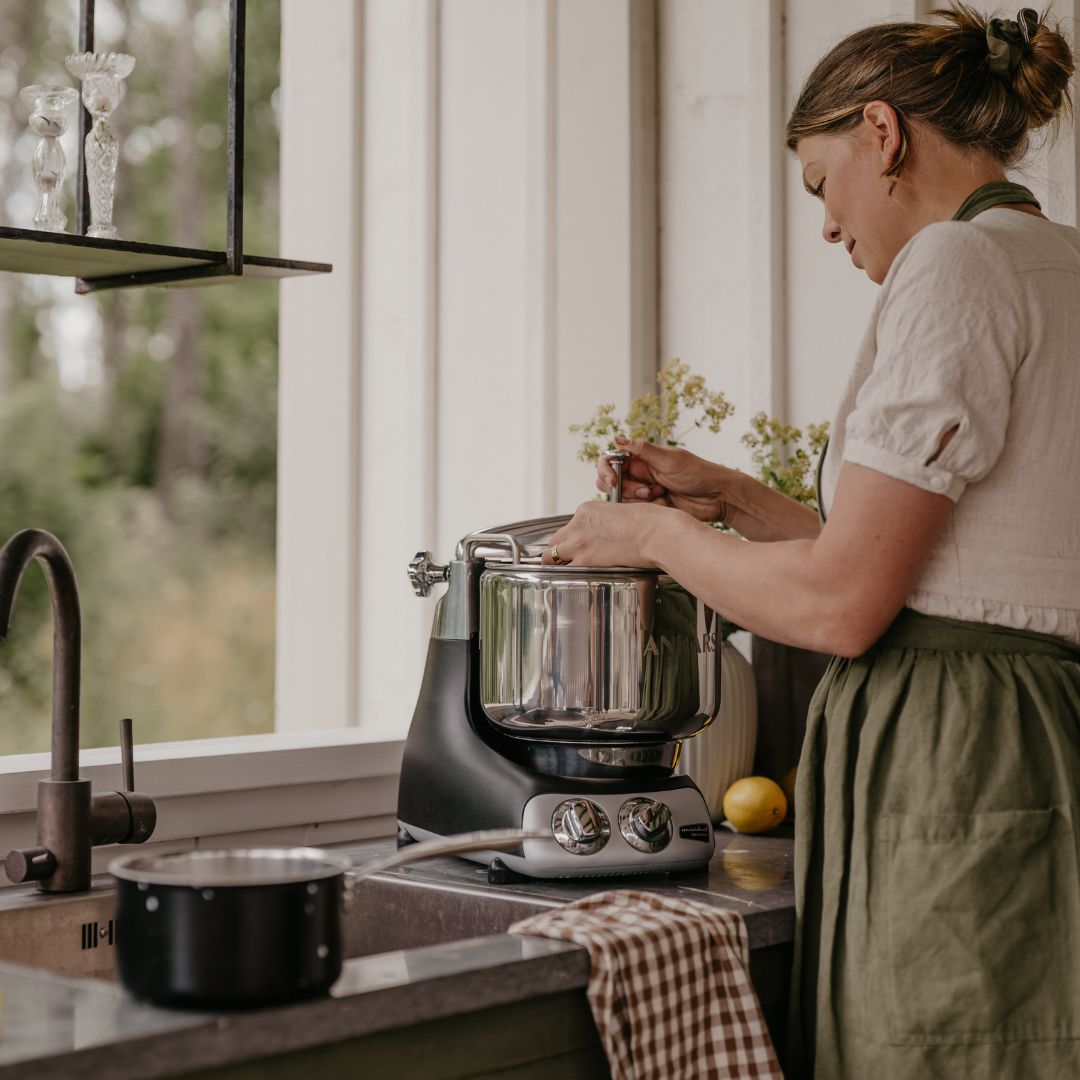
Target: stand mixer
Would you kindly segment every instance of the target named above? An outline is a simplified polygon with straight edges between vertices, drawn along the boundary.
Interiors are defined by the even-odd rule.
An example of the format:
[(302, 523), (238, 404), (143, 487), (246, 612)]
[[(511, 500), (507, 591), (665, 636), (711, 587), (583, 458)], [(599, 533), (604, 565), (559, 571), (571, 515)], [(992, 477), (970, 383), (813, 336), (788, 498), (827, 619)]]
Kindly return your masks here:
[[(517, 828), (545, 831), (545, 838), (525, 840), (515, 851), (468, 856), (489, 864), (489, 879), (604, 876), (698, 869), (709, 862), (715, 845), (706, 801), (689, 777), (674, 774), (682, 741), (712, 723), (720, 704), (719, 618), (666, 575), (654, 570), (541, 565), (540, 556), (552, 535), (570, 519), (562, 516), (520, 522), (465, 536), (448, 565), (438, 565), (423, 551), (410, 562), (409, 573), (416, 595), (427, 596), (437, 583), (448, 585), (436, 608), (424, 676), (404, 752), (398, 802), (398, 845), (476, 829)], [(611, 455), (618, 474), (626, 455)]]

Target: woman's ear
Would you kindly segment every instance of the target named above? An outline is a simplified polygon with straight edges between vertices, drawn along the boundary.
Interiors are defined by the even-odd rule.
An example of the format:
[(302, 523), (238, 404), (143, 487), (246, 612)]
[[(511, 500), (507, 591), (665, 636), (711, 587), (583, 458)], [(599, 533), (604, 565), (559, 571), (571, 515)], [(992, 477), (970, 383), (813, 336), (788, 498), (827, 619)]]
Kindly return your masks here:
[(900, 119), (894, 107), (882, 100), (875, 100), (868, 103), (863, 110), (863, 118), (875, 142), (875, 148), (880, 155), (883, 171), (887, 173), (892, 167), (901, 151), (903, 143), (903, 133)]

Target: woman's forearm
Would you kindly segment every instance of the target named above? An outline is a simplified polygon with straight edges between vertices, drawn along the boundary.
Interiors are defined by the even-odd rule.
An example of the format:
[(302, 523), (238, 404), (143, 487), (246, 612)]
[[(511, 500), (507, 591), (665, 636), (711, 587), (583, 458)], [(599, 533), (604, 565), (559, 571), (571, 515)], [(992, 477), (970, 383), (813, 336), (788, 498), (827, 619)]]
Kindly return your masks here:
[(827, 525), (813, 537), (763, 543), (741, 540), (721, 533), (685, 514), (657, 508), (648, 518), (638, 546), (645, 565), (659, 566), (721, 615), (753, 632), (783, 643), (844, 656), (859, 656), (880, 636), (910, 596), (954, 509), (951, 499), (860, 466), (844, 463)]
[(842, 605), (842, 583), (831, 580), (830, 570), (815, 559), (814, 540), (806, 538), (766, 543), (749, 543), (721, 533), (682, 514), (667, 514), (655, 524), (648, 542), (649, 558), (710, 607), (741, 627), (778, 642), (819, 651), (855, 655), (862, 645), (846, 641), (847, 627), (833, 616)]
[(725, 489), (727, 511), (725, 522), (750, 541), (764, 542), (803, 539), (813, 539), (821, 531), (817, 512), (756, 480), (736, 470), (726, 470), (733, 476)]

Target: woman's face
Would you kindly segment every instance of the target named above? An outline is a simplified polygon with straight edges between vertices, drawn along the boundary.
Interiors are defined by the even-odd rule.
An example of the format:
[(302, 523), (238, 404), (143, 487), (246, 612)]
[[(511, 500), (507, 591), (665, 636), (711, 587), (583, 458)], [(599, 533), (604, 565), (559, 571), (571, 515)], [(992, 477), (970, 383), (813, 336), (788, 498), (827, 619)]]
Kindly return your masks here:
[(867, 106), (867, 115), (856, 129), (838, 134), (807, 136), (799, 141), (796, 150), (802, 166), (804, 187), (823, 202), (825, 213), (823, 236), (829, 243), (843, 243), (855, 267), (864, 270), (870, 279), (879, 284), (883, 281), (896, 255), (915, 231), (902, 208), (899, 189), (891, 194), (892, 180), (884, 175), (899, 148), (899, 133)]

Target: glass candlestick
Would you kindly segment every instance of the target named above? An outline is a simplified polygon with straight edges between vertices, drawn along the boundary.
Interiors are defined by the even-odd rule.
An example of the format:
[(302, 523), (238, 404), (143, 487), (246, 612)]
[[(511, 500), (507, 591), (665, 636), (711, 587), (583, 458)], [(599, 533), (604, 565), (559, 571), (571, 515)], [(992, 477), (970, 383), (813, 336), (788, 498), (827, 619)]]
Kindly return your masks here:
[(68, 70), (82, 82), (82, 101), (94, 121), (85, 141), (86, 174), (90, 200), (91, 224), (87, 231), (87, 236), (116, 239), (117, 232), (112, 220), (119, 142), (109, 128), (108, 119), (119, 102), (120, 84), (133, 70), (135, 59), (130, 54), (111, 53), (84, 53), (68, 56), (65, 62)]
[(73, 88), (54, 85), (34, 85), (24, 88), (20, 93), (21, 98), (31, 109), (29, 127), (40, 139), (32, 159), (33, 174), (40, 198), (38, 207), (33, 219), (33, 225), (40, 230), (62, 232), (66, 229), (67, 219), (60, 202), (61, 193), (67, 170), (66, 156), (59, 140), (68, 127), (68, 109), (79, 96)]

